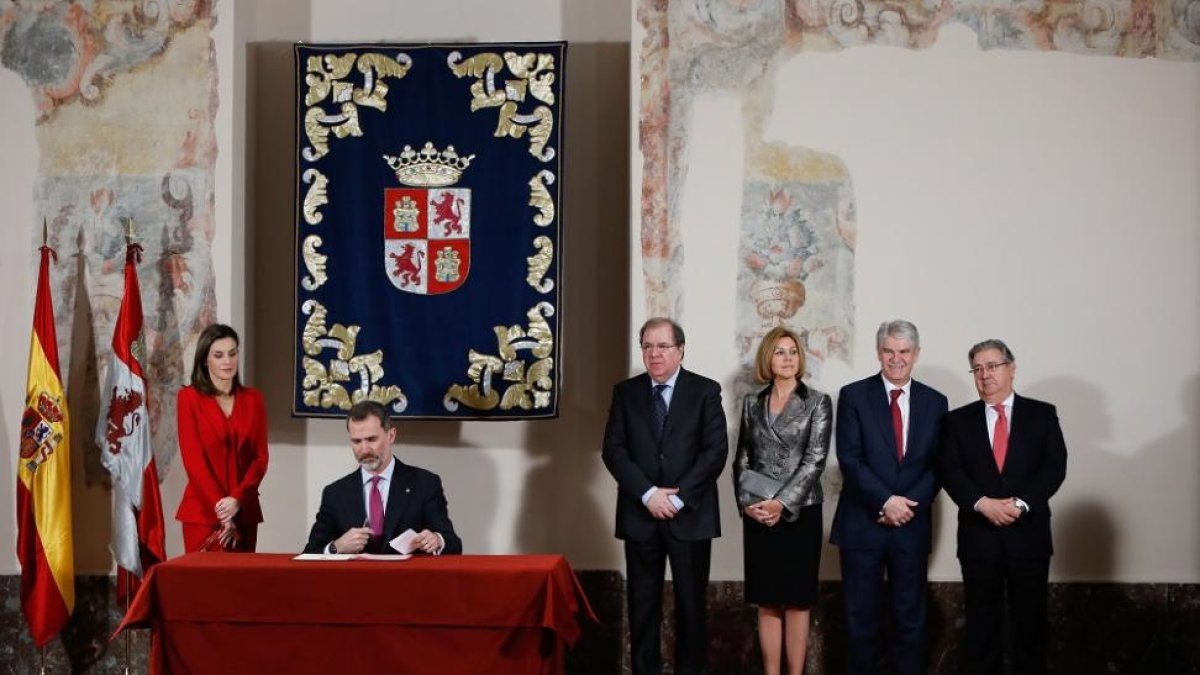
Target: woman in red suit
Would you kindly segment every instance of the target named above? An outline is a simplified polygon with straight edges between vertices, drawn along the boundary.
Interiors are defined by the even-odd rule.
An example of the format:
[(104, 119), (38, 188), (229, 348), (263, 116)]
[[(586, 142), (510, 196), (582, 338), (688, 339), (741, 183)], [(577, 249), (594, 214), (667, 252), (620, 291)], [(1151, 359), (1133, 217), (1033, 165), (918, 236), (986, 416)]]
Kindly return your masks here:
[(238, 374), (239, 344), (237, 333), (229, 326), (213, 323), (200, 334), (195, 354), (190, 385), (179, 390), (177, 406), (180, 451), (188, 479), (176, 517), (182, 524), (185, 551), (214, 550), (255, 551), (258, 524), (263, 521), (258, 490), (267, 468), (268, 458), (266, 413), (261, 394), (255, 389), (241, 385)]

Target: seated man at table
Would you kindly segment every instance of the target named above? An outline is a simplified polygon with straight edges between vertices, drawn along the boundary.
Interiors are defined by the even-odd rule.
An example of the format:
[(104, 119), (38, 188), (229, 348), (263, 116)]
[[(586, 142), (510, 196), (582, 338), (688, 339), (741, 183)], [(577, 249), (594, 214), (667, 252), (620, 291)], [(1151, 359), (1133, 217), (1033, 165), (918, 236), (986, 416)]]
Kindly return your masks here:
[(438, 555), (462, 553), (462, 545), (450, 519), (440, 478), (432, 472), (404, 464), (393, 457), (391, 447), (397, 432), (384, 406), (374, 401), (363, 401), (354, 405), (349, 412), (346, 424), (353, 454), (360, 468), (326, 487), (304, 553), (398, 553), (387, 543), (408, 529), (415, 531), (414, 552)]

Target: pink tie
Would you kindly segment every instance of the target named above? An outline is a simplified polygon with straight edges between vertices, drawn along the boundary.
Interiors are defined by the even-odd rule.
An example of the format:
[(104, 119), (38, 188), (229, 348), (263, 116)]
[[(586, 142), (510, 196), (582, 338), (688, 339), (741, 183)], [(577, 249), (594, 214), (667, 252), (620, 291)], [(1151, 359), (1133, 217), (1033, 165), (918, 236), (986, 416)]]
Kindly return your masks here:
[(370, 489), (369, 500), (369, 525), (375, 537), (380, 537), (383, 533), (383, 527), (384, 513), (382, 497), (379, 487), (379, 482), (383, 478), (380, 476), (373, 476), (370, 480), (372, 484)]
[(1007, 451), (1009, 432), (1004, 406), (1002, 404), (993, 406), (999, 415), (995, 425), (993, 436), (993, 451), (995, 460), (998, 470), (1002, 472), (1004, 467)]
[(891, 411), (893, 428), (896, 441), (896, 449), (898, 461), (902, 462), (904, 458), (904, 448), (903, 421), (901, 411), (898, 402), (899, 396), (903, 394), (903, 389), (894, 389), (890, 391), (891, 399)]

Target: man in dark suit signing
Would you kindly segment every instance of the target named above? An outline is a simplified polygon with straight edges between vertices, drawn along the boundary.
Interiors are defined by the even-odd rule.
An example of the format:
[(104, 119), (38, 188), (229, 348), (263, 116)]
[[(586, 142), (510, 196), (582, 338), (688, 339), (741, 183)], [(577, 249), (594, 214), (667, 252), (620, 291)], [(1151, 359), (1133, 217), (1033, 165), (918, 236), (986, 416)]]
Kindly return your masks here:
[(981, 400), (951, 411), (944, 420), (937, 467), (947, 492), (958, 506), (958, 552), (964, 581), (968, 663), (962, 672), (974, 675), (1000, 675), (1003, 667), (1003, 621), (1006, 600), (1011, 633), (1013, 673), (1035, 675), (1046, 673), (1047, 608), (1048, 569), (1052, 550), (1049, 501), (1065, 479), (1067, 450), (1054, 405), (1015, 395), (1013, 387), (1016, 365), (1012, 352), (1000, 339), (982, 341), (969, 350), (970, 369)]
[(675, 599), (676, 637), (675, 672), (681, 675), (703, 672), (707, 645), (705, 600), (711, 560), (711, 539), (720, 536), (717, 481), (728, 456), (728, 439), (719, 383), (680, 368), (686, 343), (682, 329), (670, 319), (652, 318), (638, 332), (645, 373), (615, 385), (602, 449), (603, 462), (618, 484), (615, 535), (625, 543), (632, 670), (635, 675), (662, 673), (660, 645), (665, 564), (670, 563)]
[(393, 457), (391, 447), (397, 431), (383, 405), (372, 401), (363, 401), (354, 405), (349, 412), (346, 423), (352, 450), (359, 469), (325, 487), (304, 553), (397, 553), (387, 543), (410, 528), (416, 533), (413, 543), (417, 552), (437, 555), (462, 553), (462, 544), (448, 515), (447, 503), (439, 476), (429, 471), (406, 465)]
[[(915, 675), (924, 672), (923, 646), (927, 613), (927, 573), (931, 542), (933, 501), (938, 490), (934, 468), (939, 426), (948, 406), (946, 396), (910, 377), (921, 351), (917, 327), (904, 319), (881, 323), (875, 338), (881, 373), (842, 387), (838, 398), (836, 421), (837, 457), (844, 480), (832, 527), (831, 542), (839, 547), (847, 619), (848, 641), (847, 673), (858, 675), (892, 672), (898, 675)], [(890, 585), (891, 638), (886, 660), (890, 667), (882, 667), (881, 631), (885, 578)]]

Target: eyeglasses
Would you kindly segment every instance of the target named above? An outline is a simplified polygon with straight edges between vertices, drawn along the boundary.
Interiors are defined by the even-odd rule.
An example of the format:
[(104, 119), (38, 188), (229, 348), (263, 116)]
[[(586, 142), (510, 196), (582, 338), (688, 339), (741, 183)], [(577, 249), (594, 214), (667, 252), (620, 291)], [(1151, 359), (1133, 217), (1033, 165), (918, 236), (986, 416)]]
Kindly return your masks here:
[(977, 365), (969, 370), (969, 373), (975, 376), (979, 376), (985, 373), (990, 374), (994, 372), (998, 369), (1011, 363), (1010, 361), (1002, 361)]
[(676, 344), (664, 343), (641, 343), (640, 348), (642, 352), (666, 352), (677, 346)]

